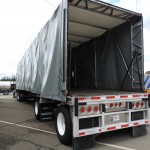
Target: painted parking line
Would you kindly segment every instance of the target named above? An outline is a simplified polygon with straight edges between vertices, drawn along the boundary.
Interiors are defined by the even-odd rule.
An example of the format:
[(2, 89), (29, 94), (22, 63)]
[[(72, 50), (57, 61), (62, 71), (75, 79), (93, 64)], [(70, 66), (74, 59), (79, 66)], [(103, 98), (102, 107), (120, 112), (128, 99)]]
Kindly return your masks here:
[(103, 145), (115, 148), (125, 150), (135, 150), (137, 149), (133, 149), (124, 147), (111, 144), (109, 144), (101, 142), (95, 142), (96, 144)]
[(14, 123), (3, 121), (0, 120), (0, 122), (5, 124), (14, 125), (20, 127), (29, 129), (38, 131), (51, 134), (56, 135), (56, 133), (54, 132), (52, 132), (40, 129), (27, 126), (22, 125), (15, 123)]
[[(9, 124), (7, 125), (12, 125), (20, 127), (29, 129), (38, 131), (50, 134), (56, 135), (56, 133), (54, 132), (52, 132), (45, 130), (40, 129), (27, 126), (22, 125), (15, 123), (8, 122), (0, 120), (0, 123)], [(97, 141), (94, 143), (101, 145), (103, 145), (115, 148), (125, 150), (134, 150), (136, 149), (132, 149), (128, 148), (115, 145), (105, 143), (101, 142), (97, 142)]]

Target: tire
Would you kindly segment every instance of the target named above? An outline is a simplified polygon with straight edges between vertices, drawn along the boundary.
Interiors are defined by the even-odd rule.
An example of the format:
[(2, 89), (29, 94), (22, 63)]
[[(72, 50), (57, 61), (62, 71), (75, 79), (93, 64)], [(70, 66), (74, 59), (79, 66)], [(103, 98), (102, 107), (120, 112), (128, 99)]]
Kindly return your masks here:
[(36, 119), (39, 120), (40, 120), (41, 109), (40, 106), (39, 99), (37, 99), (36, 101), (35, 99), (34, 108), (34, 114)]
[(3, 93), (4, 95), (8, 95), (9, 93), (9, 91), (8, 90), (4, 90)]
[(16, 97), (16, 98), (18, 102), (22, 102), (23, 100), (23, 99), (20, 93), (18, 91)]
[(72, 123), (70, 114), (69, 109), (68, 109), (64, 106), (60, 106), (56, 111), (55, 122), (55, 126), (57, 134), (58, 137), (61, 143), (65, 145), (70, 145), (72, 142)]

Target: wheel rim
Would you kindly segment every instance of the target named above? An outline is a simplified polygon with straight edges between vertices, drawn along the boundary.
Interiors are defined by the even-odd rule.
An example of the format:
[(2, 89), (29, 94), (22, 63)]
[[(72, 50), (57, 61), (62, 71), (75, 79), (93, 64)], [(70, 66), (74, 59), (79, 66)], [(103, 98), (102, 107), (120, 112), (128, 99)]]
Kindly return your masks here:
[(35, 102), (35, 114), (38, 115), (38, 104), (39, 103)]
[(17, 94), (17, 100), (19, 100), (19, 94)]
[(65, 132), (65, 127), (66, 127), (65, 123), (65, 119), (63, 114), (61, 113), (59, 113), (57, 119), (57, 128), (60, 135), (63, 136)]

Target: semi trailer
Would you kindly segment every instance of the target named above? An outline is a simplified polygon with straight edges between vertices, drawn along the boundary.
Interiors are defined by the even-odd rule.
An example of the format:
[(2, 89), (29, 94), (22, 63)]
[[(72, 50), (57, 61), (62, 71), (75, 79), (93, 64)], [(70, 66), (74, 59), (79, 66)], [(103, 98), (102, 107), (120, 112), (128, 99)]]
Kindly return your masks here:
[(143, 19), (142, 14), (134, 12), (97, 0), (62, 0), (60, 4), (50, 19), (42, 29), (32, 43), (19, 63), (17, 69), (17, 75), (16, 88), (18, 101), (22, 101), (28, 97), (32, 97), (35, 101), (34, 110), (35, 118), (39, 120), (55, 120), (55, 124), (57, 135), (61, 143), (67, 145), (73, 143), (73, 150), (84, 149), (94, 146), (96, 136), (102, 133), (127, 128), (131, 128), (133, 137), (147, 134), (146, 125), (148, 122), (148, 94), (144, 92), (144, 72), (143, 23)]

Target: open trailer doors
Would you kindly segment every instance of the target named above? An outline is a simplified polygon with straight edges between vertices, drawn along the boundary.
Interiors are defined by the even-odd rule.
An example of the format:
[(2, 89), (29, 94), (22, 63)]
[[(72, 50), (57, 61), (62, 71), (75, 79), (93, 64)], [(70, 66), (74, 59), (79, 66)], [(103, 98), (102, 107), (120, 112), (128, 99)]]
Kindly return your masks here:
[(69, 3), (68, 10), (68, 45), (69, 49), (68, 51), (69, 55), (68, 60), (69, 58), (68, 77), (69, 77), (68, 84), (68, 89), (79, 88), (101, 89), (120, 90), (136, 90), (143, 91), (143, 32), (142, 15), (134, 12), (117, 7), (111, 5), (97, 0), (73, 0)]

